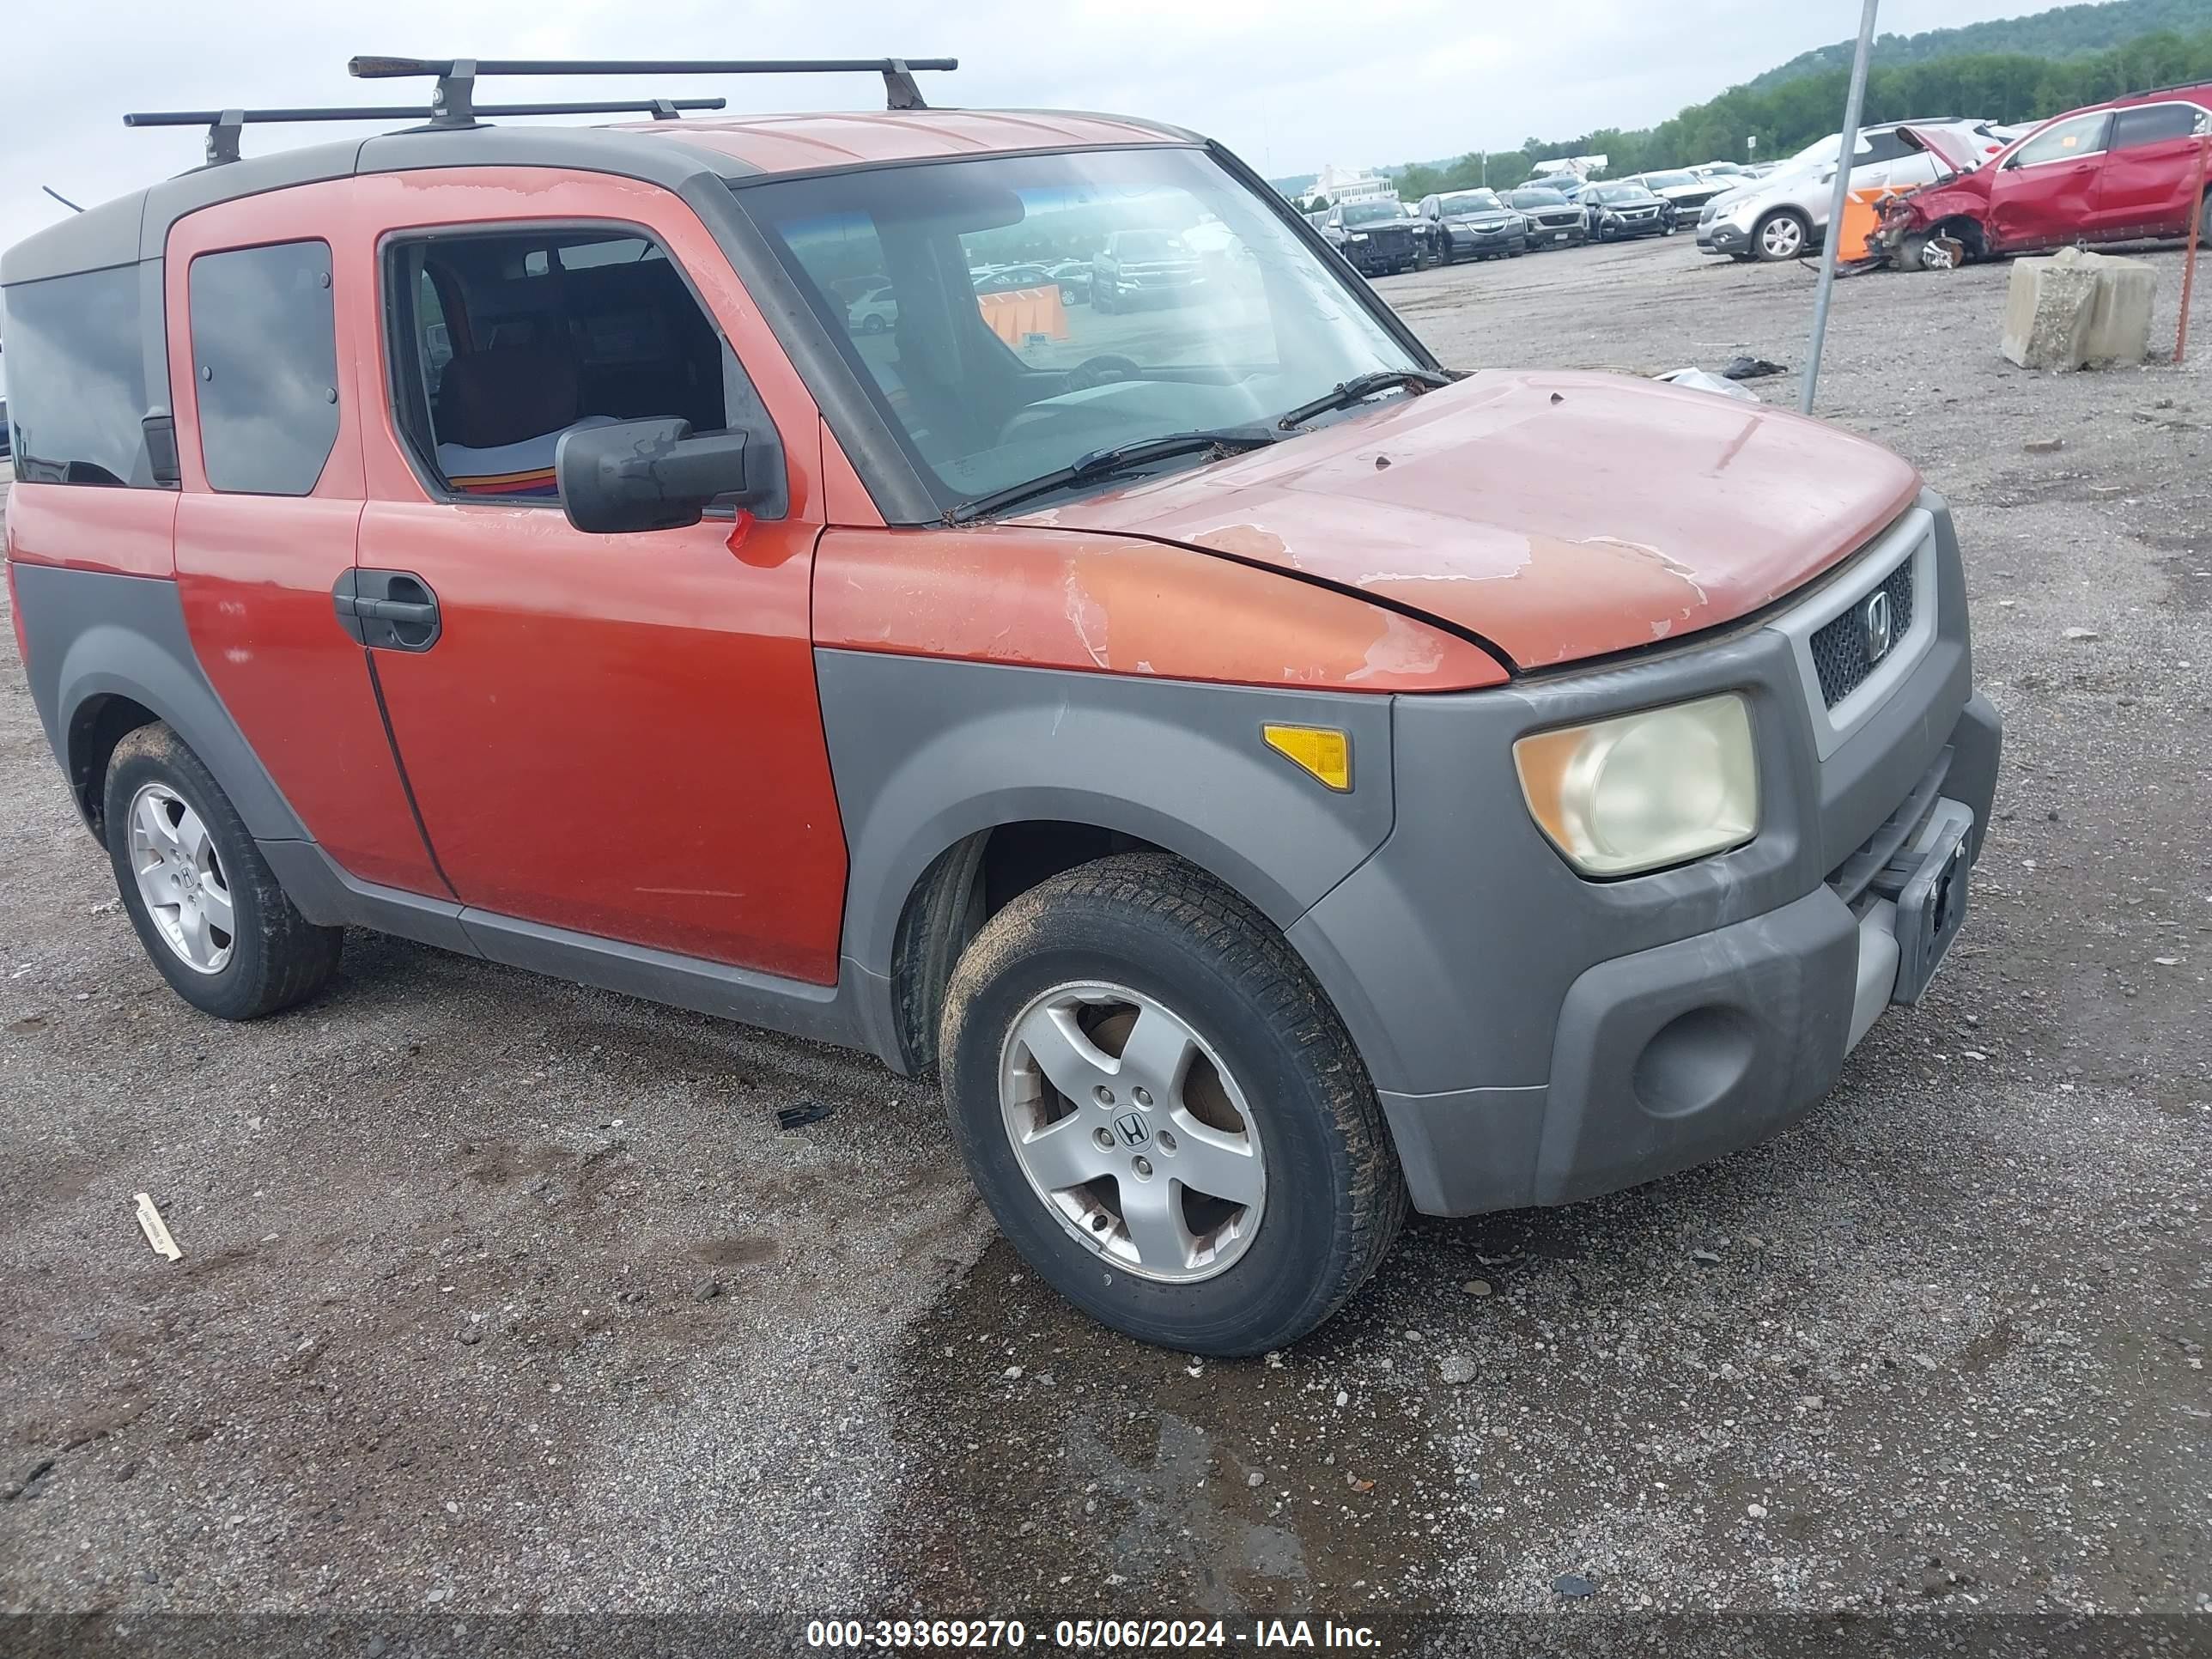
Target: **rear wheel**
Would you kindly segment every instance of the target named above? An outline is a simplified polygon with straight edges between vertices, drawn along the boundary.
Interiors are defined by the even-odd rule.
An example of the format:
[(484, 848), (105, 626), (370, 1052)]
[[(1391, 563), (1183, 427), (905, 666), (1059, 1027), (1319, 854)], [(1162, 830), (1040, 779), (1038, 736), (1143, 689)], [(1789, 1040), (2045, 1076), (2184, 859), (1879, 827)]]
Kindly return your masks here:
[(1780, 210), (1760, 220), (1753, 233), (1753, 247), (1757, 258), (1765, 262), (1780, 262), (1797, 258), (1804, 252), (1811, 236), (1811, 225), (1803, 215), (1793, 210)]
[(1281, 935), (1243, 900), (1166, 854), (1130, 854), (1077, 867), (1018, 896), (989, 921), (963, 956), (947, 993), (939, 1045), (952, 1132), (975, 1181), (1015, 1249), (1058, 1291), (1100, 1322), (1142, 1340), (1210, 1355), (1245, 1355), (1286, 1346), (1334, 1314), (1382, 1261), (1405, 1212), (1405, 1187), (1372, 1087), (1342, 1025)]
[(339, 959), (343, 933), (307, 922), (285, 896), (236, 811), (204, 766), (166, 724), (155, 723), (127, 733), (112, 755), (104, 789), (104, 829), (122, 900), (149, 957), (175, 991), (195, 1006), (222, 1018), (243, 1020), (274, 1012), (313, 996), (331, 977)]

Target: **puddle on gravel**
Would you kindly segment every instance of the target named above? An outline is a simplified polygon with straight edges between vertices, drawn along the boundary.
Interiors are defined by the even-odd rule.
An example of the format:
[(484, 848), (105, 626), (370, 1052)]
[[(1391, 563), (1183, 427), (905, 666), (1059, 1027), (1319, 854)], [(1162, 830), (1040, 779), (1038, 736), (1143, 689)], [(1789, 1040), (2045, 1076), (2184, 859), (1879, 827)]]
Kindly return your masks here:
[(1401, 1298), (1370, 1294), (1291, 1353), (1272, 1360), (1201, 1362), (1113, 1335), (1067, 1308), (999, 1240), (913, 1331), (901, 1361), (894, 1412), (908, 1468), (898, 1510), (884, 1525), (880, 1578), (915, 1605), (1078, 1615), (1122, 1609), (1134, 1595), (1159, 1613), (1245, 1618), (1437, 1605), (1448, 1555), (1463, 1552), (1482, 1486), (1463, 1421), (1433, 1410), (1434, 1346), (1407, 1333)]

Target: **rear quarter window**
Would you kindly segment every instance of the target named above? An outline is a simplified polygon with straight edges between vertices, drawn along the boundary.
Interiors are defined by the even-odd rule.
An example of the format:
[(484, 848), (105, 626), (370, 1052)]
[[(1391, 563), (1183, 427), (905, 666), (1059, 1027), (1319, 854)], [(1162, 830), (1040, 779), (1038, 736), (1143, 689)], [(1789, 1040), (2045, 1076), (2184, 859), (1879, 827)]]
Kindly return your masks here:
[(142, 424), (148, 410), (137, 266), (125, 265), (13, 285), (0, 294), (0, 339), (5, 340), (10, 388), (7, 403), (16, 476), (23, 481), (116, 487), (154, 487)]
[(222, 492), (302, 496), (312, 492), (336, 440), (339, 422), (330, 249), (318, 240), (200, 255), (189, 271), (191, 344), (202, 456), (210, 489)]

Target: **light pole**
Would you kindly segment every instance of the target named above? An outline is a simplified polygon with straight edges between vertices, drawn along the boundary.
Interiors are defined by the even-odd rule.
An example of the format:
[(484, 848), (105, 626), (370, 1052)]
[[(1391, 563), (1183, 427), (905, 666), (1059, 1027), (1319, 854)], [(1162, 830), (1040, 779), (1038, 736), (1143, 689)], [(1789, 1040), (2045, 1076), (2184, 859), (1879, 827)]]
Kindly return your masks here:
[(1879, 0), (1865, 0), (1841, 133), (1808, 360), (1801, 402), (1801, 412), (1809, 415), (1814, 409), (1835, 277), (1840, 238), (1852, 170)]

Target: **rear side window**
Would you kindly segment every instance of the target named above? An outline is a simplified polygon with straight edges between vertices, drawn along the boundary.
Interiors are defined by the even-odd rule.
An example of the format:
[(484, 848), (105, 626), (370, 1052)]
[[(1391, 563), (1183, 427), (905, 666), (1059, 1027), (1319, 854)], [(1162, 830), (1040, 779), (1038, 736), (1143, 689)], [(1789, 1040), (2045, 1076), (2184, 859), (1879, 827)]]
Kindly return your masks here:
[(202, 454), (209, 483), (216, 491), (297, 496), (312, 492), (336, 440), (338, 426), (337, 361), (329, 246), (315, 240), (203, 255), (192, 261), (189, 274), (190, 321)]
[(1, 296), (0, 338), (5, 339), (9, 386), (7, 415), (13, 431), (15, 476), (27, 482), (153, 487), (141, 422), (148, 412), (137, 266), (127, 265), (14, 285)]
[(2189, 137), (2203, 131), (2203, 112), (2192, 104), (2170, 103), (2122, 110), (2116, 114), (2112, 144), (2115, 149), (2152, 144)]

